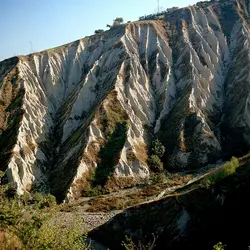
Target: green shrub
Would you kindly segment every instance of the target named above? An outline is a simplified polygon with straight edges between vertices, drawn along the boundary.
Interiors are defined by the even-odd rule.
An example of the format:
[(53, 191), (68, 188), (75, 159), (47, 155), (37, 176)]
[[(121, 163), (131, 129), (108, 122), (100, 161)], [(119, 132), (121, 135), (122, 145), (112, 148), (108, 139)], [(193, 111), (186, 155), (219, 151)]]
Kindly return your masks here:
[(236, 170), (239, 166), (239, 162), (237, 158), (236, 157), (232, 157), (230, 162), (224, 164), (223, 167), (225, 174), (226, 176), (227, 174), (227, 176), (232, 174), (235, 173)]
[(153, 155), (157, 155), (159, 158), (163, 157), (163, 156), (165, 152), (165, 148), (162, 144), (158, 139), (157, 139), (153, 141), (152, 144), (152, 151)]
[(149, 160), (149, 164), (152, 170), (156, 172), (162, 172), (163, 170), (163, 164), (160, 159), (157, 155), (151, 155)]
[(211, 185), (212, 184), (210, 179), (205, 177), (206, 178), (204, 178), (201, 180), (199, 185), (201, 188), (208, 189)]
[(224, 247), (226, 246), (221, 243), (223, 242), (221, 242), (217, 243), (214, 247), (213, 245), (213, 250), (224, 250), (225, 248)]
[(237, 158), (233, 157), (232, 157), (230, 162), (227, 162), (223, 165), (217, 170), (215, 172), (208, 176), (208, 178), (211, 183), (211, 184), (215, 183), (220, 180), (221, 180), (230, 175), (235, 173), (236, 170), (239, 166), (239, 162)]
[(36, 238), (36, 241), (32, 241), (28, 244), (31, 250), (32, 249), (65, 249), (80, 250), (89, 249), (89, 248), (85, 242), (86, 241), (86, 237), (82, 235), (80, 231), (80, 227), (77, 225), (75, 221), (74, 221), (71, 226), (67, 229), (66, 230), (57, 225), (44, 224), (40, 229), (37, 234), (36, 237), (32, 237), (32, 239)]
[(21, 199), (23, 203), (23, 205), (28, 205), (28, 204), (31, 199), (31, 195), (27, 192), (25, 192), (21, 197)]
[(127, 236), (125, 236), (125, 241), (122, 242), (122, 246), (123, 246), (125, 250), (135, 250), (137, 248), (133, 241), (132, 240), (132, 239)]
[(6, 227), (10, 226), (15, 225), (17, 224), (21, 215), (21, 211), (17, 200), (13, 200), (9, 201), (6, 199), (1, 199), (0, 206), (0, 221), (1, 227)]
[(162, 172), (164, 170), (162, 161), (161, 160), (165, 152), (165, 148), (162, 144), (162, 143), (157, 139), (152, 142), (151, 152), (151, 156), (149, 158), (148, 163), (152, 171), (157, 172)]
[(33, 201), (36, 207), (40, 209), (42, 209), (46, 207), (52, 207), (56, 205), (56, 199), (53, 195), (49, 194), (46, 194), (44, 195), (40, 193), (37, 192), (32, 195), (33, 197)]
[(69, 249), (76, 250), (85, 249), (89, 249), (85, 242), (86, 237), (81, 234), (80, 230), (80, 226), (76, 225), (76, 219), (69, 228), (63, 228), (58, 225), (51, 225), (48, 221), (49, 216), (44, 213), (36, 213), (31, 219), (27, 219), (23, 221), (16, 226), (16, 234), (27, 248), (28, 249)]
[(234, 174), (236, 170), (239, 166), (239, 162), (237, 158), (233, 157), (232, 156), (231, 161), (227, 162), (218, 169), (213, 172), (206, 177), (201, 180), (200, 185), (201, 188), (209, 188), (210, 186), (210, 185), (214, 184), (219, 181), (225, 178), (230, 175)]
[(103, 33), (105, 31), (102, 29), (97, 29), (99, 30), (95, 30), (94, 33), (97, 34)]
[(99, 186), (96, 186), (92, 188), (88, 189), (84, 192), (87, 194), (85, 195), (89, 197), (102, 195), (103, 194), (103, 190), (102, 186), (98, 185)]
[(135, 244), (132, 239), (127, 236), (125, 236), (125, 241), (122, 242), (122, 246), (123, 246), (125, 250), (153, 250), (156, 245), (155, 244), (157, 238), (158, 237), (153, 234), (153, 239), (151, 241), (146, 244), (147, 243), (143, 243), (140, 241), (139, 240), (138, 244)]
[(159, 183), (163, 183), (168, 180), (167, 176), (163, 173), (159, 173), (161, 174), (156, 174), (152, 176), (152, 183), (155, 184)]

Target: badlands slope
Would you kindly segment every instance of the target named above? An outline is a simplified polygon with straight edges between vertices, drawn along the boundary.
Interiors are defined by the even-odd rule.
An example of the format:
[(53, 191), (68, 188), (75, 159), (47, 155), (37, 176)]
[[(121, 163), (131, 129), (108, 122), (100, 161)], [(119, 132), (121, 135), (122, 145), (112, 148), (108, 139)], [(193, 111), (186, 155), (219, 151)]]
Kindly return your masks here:
[(249, 53), (250, 45), (249, 20), (250, 0), (230, 0), (186, 7), (167, 14), (163, 20), (145, 20), (114, 27), (103, 33), (92, 36), (52, 49), (29, 55), (12, 58), (0, 62), (0, 170), (5, 171), (7, 180), (17, 187), (19, 194), (34, 188), (53, 193), (60, 201), (67, 196), (72, 199), (83, 195), (85, 190), (90, 187), (94, 172), (96, 177), (95, 185), (106, 185), (107, 189), (114, 190), (147, 180), (151, 173), (147, 161), (152, 140), (159, 138), (167, 150), (162, 159), (165, 168), (177, 171), (181, 169), (196, 169), (221, 159), (243, 154), (250, 149), (249, 131), (250, 125), (249, 73), (250, 61)]

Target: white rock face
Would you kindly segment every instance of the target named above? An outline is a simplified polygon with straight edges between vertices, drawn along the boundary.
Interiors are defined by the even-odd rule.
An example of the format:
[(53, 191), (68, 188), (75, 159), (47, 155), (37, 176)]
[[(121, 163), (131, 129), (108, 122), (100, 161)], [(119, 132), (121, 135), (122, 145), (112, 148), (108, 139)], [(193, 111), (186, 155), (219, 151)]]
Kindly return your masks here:
[[(145, 20), (113, 28), (108, 31), (53, 49), (18, 58), (17, 62), (10, 67), (5, 61), (0, 63), (0, 89), (0, 109), (4, 111), (0, 119), (0, 128), (3, 132), (0, 136), (0, 150), (11, 153), (6, 164), (2, 166), (10, 182), (16, 186), (20, 195), (34, 184), (46, 192), (51, 190), (62, 199), (67, 193), (72, 199), (84, 188), (81, 183), (88, 173), (99, 167), (103, 161), (100, 156), (103, 149), (108, 144), (110, 136), (105, 124), (109, 127), (108, 113), (116, 125), (125, 121), (129, 126), (126, 132), (126, 137), (113, 166), (113, 177), (117, 179), (129, 178), (136, 183), (149, 178), (150, 172), (147, 159), (150, 154), (150, 144), (153, 138), (159, 138), (166, 148), (167, 153), (162, 160), (166, 168), (197, 168), (220, 159), (222, 151), (228, 151), (229, 156), (236, 149), (243, 153), (250, 145), (249, 128), (250, 124), (249, 91), (249, 52), (250, 39), (249, 26), (242, 12), (248, 16), (249, 6), (236, 1), (229, 1), (224, 3), (213, 3), (206, 7), (194, 6), (178, 10), (166, 16), (166, 22)], [(11, 73), (15, 69), (18, 73), (18, 85), (24, 92), (18, 107), (23, 112), (17, 127), (15, 139), (6, 146), (1, 144), (2, 138), (12, 130), (6, 125), (13, 117), (8, 109), (9, 102), (15, 102), (6, 93), (9, 79), (14, 79)], [(119, 121), (121, 114), (113, 115), (114, 110), (127, 114)], [(229, 21), (226, 15), (229, 11), (234, 18)], [(9, 109), (18, 110), (13, 104)], [(117, 108), (112, 111), (110, 103)], [(115, 92), (115, 99), (109, 99)], [(3, 152), (0, 157), (5, 157)], [(239, 146), (241, 140), (243, 145)]]

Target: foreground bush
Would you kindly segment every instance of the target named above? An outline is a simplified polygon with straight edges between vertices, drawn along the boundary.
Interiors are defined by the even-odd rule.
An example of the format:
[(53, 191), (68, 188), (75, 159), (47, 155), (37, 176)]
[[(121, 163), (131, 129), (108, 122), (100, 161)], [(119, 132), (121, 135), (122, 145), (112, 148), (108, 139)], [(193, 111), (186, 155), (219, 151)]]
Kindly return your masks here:
[(32, 195), (25, 195), (22, 197), (18, 197), (14, 194), (14, 198), (10, 198), (5, 194), (8, 194), (8, 188), (1, 186), (0, 193), (0, 239), (0, 249), (58, 249), (62, 250), (67, 249), (77, 250), (84, 249), (90, 249), (85, 242), (86, 239), (82, 235), (76, 221), (66, 229), (57, 225), (53, 225), (48, 221), (57, 210), (57, 207), (55, 199), (52, 195), (43, 195), (39, 193), (36, 193)]

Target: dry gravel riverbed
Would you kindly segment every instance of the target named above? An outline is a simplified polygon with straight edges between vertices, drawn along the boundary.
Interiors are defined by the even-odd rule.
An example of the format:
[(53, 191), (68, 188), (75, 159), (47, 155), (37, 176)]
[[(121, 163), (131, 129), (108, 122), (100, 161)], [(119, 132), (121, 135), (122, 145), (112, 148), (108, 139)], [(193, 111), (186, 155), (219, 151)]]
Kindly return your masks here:
[[(50, 221), (51, 225), (56, 225), (66, 229), (67, 230), (71, 228), (75, 228), (79, 230), (82, 234), (86, 233), (94, 228), (99, 226), (105, 223), (110, 220), (114, 216), (123, 211), (113, 211), (105, 213), (106, 212), (91, 213), (85, 212), (83, 208), (79, 206), (80, 207), (74, 207), (74, 211), (72, 212), (58, 212), (54, 215)], [(87, 241), (90, 245), (92, 250), (107, 250), (108, 248), (99, 243), (94, 241), (91, 239), (87, 238)]]
[(54, 224), (61, 226), (63, 228), (69, 228), (75, 226), (80, 229), (82, 233), (86, 233), (94, 228), (99, 226), (107, 222), (108, 221), (117, 214), (121, 212), (122, 211), (118, 211), (103, 213), (105, 212), (94, 213), (90, 213), (82, 211), (81, 212), (81, 208), (75, 208), (75, 212), (57, 212), (53, 218), (51, 219), (51, 223)]

